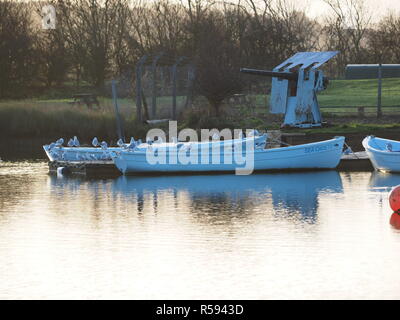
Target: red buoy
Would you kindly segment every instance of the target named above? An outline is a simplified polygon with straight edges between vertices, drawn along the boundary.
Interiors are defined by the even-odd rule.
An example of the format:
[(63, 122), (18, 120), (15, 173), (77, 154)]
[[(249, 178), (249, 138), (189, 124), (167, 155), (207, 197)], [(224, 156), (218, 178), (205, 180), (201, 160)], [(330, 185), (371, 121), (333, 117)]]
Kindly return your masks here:
[(394, 212), (391, 217), (390, 222), (391, 225), (395, 228), (399, 230), (400, 230), (400, 214), (396, 212)]
[(390, 193), (389, 197), (389, 201), (391, 209), (395, 212), (398, 212), (396, 211), (400, 210), (400, 185), (399, 185), (395, 187), (394, 187)]

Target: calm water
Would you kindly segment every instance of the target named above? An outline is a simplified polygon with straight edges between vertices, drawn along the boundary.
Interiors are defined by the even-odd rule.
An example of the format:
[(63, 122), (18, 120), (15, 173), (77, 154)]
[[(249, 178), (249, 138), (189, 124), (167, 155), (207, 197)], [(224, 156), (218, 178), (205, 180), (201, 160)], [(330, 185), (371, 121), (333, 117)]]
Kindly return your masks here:
[(389, 225), (391, 213), (387, 199), (390, 186), (400, 184), (400, 175), (383, 175), (367, 173), (338, 173), (334, 171), (286, 174), (259, 174), (245, 177), (229, 175), (205, 176), (132, 177), (107, 180), (89, 180), (74, 178), (59, 178), (48, 175), (46, 163), (4, 163), (0, 163), (0, 298), (54, 298), (205, 299), (223, 298), (233, 299), (384, 298), (400, 298), (400, 233)]

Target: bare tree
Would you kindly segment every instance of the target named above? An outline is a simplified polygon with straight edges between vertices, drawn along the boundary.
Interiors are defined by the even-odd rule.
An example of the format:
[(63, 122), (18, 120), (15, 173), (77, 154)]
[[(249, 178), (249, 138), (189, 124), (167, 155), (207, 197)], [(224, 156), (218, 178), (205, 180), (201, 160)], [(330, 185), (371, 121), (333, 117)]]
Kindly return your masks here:
[(325, 48), (331, 50), (339, 50), (342, 54), (338, 56), (338, 70), (344, 70), (345, 65), (351, 62), (362, 63), (368, 59), (367, 46), (367, 33), (370, 27), (371, 21), (371, 15), (368, 11), (364, 0), (323, 0), (330, 6), (332, 14), (326, 18), (324, 30), (325, 38)]
[(26, 94), (29, 87), (37, 84), (41, 58), (40, 53), (36, 46), (37, 38), (31, 13), (32, 9), (30, 3), (26, 3), (14, 1), (2, 1), (0, 3), (0, 93), (0, 97), (19, 96)]

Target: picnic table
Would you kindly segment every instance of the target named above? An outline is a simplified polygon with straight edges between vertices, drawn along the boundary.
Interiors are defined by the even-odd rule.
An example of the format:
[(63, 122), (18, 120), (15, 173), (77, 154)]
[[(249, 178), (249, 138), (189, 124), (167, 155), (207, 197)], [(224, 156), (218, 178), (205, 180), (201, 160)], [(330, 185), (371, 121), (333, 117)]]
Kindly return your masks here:
[(95, 105), (98, 107), (101, 107), (97, 98), (97, 95), (88, 93), (82, 93), (73, 95), (74, 100), (70, 103), (79, 105), (82, 103), (86, 104), (86, 105), (90, 110), (94, 104)]

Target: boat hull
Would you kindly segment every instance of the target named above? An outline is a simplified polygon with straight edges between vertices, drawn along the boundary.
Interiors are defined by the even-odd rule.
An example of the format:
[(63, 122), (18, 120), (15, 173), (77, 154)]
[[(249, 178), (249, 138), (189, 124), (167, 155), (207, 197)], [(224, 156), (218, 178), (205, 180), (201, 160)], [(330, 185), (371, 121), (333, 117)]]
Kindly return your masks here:
[[(378, 138), (371, 136), (369, 136), (364, 139), (362, 143), (366, 152), (369, 157), (371, 162), (376, 170), (380, 171), (391, 172), (400, 172), (400, 142), (393, 140)], [(389, 143), (393, 147), (392, 151), (388, 151), (387, 147)]]
[(116, 166), (123, 174), (156, 173), (178, 173), (211, 172), (233, 172), (238, 170), (246, 170), (248, 167), (252, 171), (287, 170), (333, 169), (337, 167), (341, 157), (344, 141), (344, 137), (338, 137), (330, 140), (302, 145), (271, 149), (254, 150), (253, 162), (250, 157), (244, 162), (235, 160), (238, 159), (243, 160), (243, 154), (232, 153), (231, 162), (227, 161), (221, 155), (219, 163), (203, 163), (199, 154), (197, 160), (186, 164), (181, 163), (178, 161), (171, 161), (171, 159), (176, 159), (174, 152), (166, 154), (167, 163), (149, 163), (146, 157), (146, 152), (136, 152), (122, 151), (114, 154), (113, 160)]
[(110, 152), (121, 151), (123, 148), (109, 148), (105, 150), (100, 148), (90, 147), (55, 147), (49, 150), (48, 146), (42, 146), (45, 152), (50, 161), (101, 161), (110, 161), (112, 160)]

